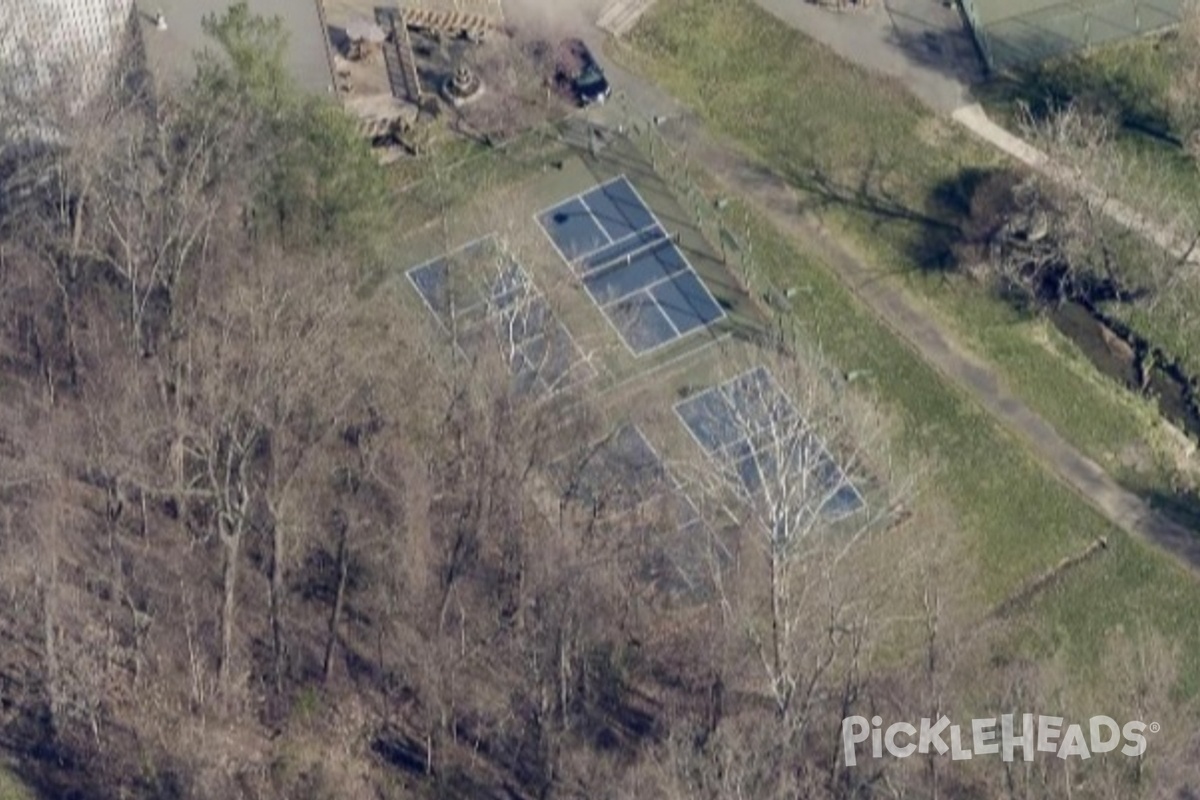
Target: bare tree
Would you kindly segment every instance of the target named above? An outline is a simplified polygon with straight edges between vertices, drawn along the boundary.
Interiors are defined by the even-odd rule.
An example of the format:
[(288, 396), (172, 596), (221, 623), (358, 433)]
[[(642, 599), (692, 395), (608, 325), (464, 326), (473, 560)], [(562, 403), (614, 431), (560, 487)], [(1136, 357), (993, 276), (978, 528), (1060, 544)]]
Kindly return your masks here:
[(384, 308), (356, 297), (358, 281), (353, 267), (336, 261), (261, 256), (254, 264), (230, 270), (227, 285), (213, 298), (214, 306), (199, 303), (180, 352), (189, 381), (182, 386), (188, 423), (185, 439), (188, 482), (202, 490), (226, 554), (223, 597), (221, 664), (230, 660), (236, 595), (238, 553), (249, 529), (259, 518), (271, 537), (268, 591), (276, 680), (283, 670), (283, 584), (289, 552), (289, 531), (298, 524), (292, 513), (307, 484), (327, 466), (320, 457), (338, 434), (352, 403), (390, 366), (384, 352), (401, 341)]
[(1021, 209), (1008, 241), (1012, 243), (1023, 240), (1036, 255), (1035, 262), (1054, 262), (1058, 271), (1078, 285), (1104, 280), (1131, 294), (1141, 288), (1167, 299), (1182, 282), (1194, 283), (1197, 251), (1200, 242), (1200, 217), (1190, 201), (1167, 190), (1165, 181), (1152, 193), (1133, 195), (1129, 187), (1138, 185), (1135, 178), (1154, 171), (1152, 163), (1134, 163), (1134, 157), (1115, 143), (1116, 122), (1108, 117), (1086, 111), (1073, 103), (1039, 118), (1026, 110), (1021, 130), (1047, 157), (1041, 179), (1031, 179), (1022, 183), (1017, 207)]
[(799, 356), (768, 359), (774, 369), (754, 368), (716, 389), (695, 413), (713, 416), (692, 423), (721, 431), (721, 449), (708, 460), (710, 472), (691, 470), (707, 495), (722, 493), (733, 497), (747, 539), (763, 558), (767, 610), (746, 627), (764, 669), (769, 691), (780, 717), (792, 721), (802, 736), (806, 714), (822, 692), (837, 658), (859, 647), (869, 619), (839, 584), (843, 561), (893, 513), (899, 487), (884, 485), (880, 500), (864, 493), (872, 477), (866, 465), (886, 463), (886, 456), (870, 451), (883, 445), (878, 431), (869, 431), (874, 412), (848, 394), (835, 391), (818, 361)]
[[(813, 352), (782, 341), (778, 353), (728, 345), (724, 363), (761, 364), (685, 398), (676, 408), (706, 456), (677, 465), (687, 488), (700, 498), (711, 525), (733, 517), (736, 558), (713, 568), (728, 635), (749, 644), (756, 668), (751, 674), (734, 667), (728, 677), (734, 682), (748, 679), (769, 701), (773, 723), (764, 726), (761, 715), (730, 722), (721, 735), (723, 743), (709, 758), (725, 753), (730, 763), (709, 762), (714, 775), (755, 796), (853, 796), (866, 774), (840, 775), (835, 741), (825, 736), (822, 722), (844, 715), (864, 701), (873, 628), (883, 626), (874, 596), (864, 588), (863, 546), (894, 520), (915, 481), (889, 462), (884, 419)], [(710, 796), (724, 796), (710, 785)]]

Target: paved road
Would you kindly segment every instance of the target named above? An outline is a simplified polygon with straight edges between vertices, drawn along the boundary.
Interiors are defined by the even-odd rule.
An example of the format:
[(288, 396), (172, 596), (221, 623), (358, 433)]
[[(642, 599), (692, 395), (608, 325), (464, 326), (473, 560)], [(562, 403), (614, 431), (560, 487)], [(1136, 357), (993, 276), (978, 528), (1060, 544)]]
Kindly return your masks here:
[(702, 164), (729, 190), (756, 205), (781, 230), (814, 245), (844, 283), (927, 362), (984, 408), (1052, 473), (1123, 530), (1158, 545), (1193, 569), (1200, 568), (1200, 536), (1149, 508), (1136, 494), (1127, 491), (1010, 391), (995, 369), (934, 323), (918, 301), (892, 278), (871, 266), (840, 241), (833, 237), (813, 215), (802, 213), (795, 192), (787, 182), (728, 143), (717, 140), (696, 117), (659, 88), (614, 66), (606, 68), (619, 92), (609, 107), (592, 112), (596, 120), (612, 125), (659, 117), (662, 136), (674, 146), (688, 145), (692, 163)]
[(869, 7), (839, 11), (800, 0), (756, 0), (760, 6), (785, 23), (827, 46), (844, 59), (877, 73), (896, 79), (925, 104), (938, 112), (947, 113), (970, 102), (969, 86), (983, 78), (978, 54), (958, 12), (937, 0), (874, 0)]
[(828, 46), (844, 59), (876, 73), (894, 78), (933, 111), (948, 115), (983, 141), (1076, 191), (1096, 198), (1098, 206), (1114, 221), (1146, 237), (1174, 255), (1200, 263), (1200, 252), (1195, 252), (1187, 236), (1142, 215), (1129, 206), (1106, 196), (1104, 191), (1058, 168), (1042, 153), (989, 119), (982, 107), (973, 101), (970, 87), (983, 79), (982, 62), (960, 14), (939, 0), (875, 0), (869, 8), (840, 12), (801, 0), (755, 0), (762, 8), (811, 38)]

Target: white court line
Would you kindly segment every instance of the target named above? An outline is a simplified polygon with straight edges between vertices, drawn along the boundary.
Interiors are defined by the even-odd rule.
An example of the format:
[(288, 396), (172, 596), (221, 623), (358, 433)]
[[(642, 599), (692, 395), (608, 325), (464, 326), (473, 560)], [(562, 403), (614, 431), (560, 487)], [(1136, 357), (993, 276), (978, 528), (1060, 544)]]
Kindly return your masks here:
[[(623, 300), (639, 292), (645, 292), (650, 293), (651, 290), (661, 285), (669, 282), (678, 277), (686, 272), (686, 270), (682, 270), (643, 286), (641, 286), (619, 297), (604, 303), (602, 307), (610, 306)], [(658, 305), (657, 298), (650, 298)], [(714, 303), (720, 311), (720, 306), (714, 302)], [(713, 320), (714, 323), (718, 320)]]
[[(680, 406), (685, 404), (698, 395), (694, 395), (675, 404), (673, 409), (677, 417), (689, 435), (707, 458), (713, 458), (717, 451), (709, 448), (702, 442), (680, 410)], [(700, 394), (711, 391), (718, 387), (711, 387)]]
[[(626, 259), (634, 253), (640, 253), (670, 239), (669, 234), (655, 223), (613, 242), (604, 248), (597, 249), (577, 260), (584, 266), (583, 276), (587, 277), (594, 273), (603, 271), (611, 267), (622, 259)], [(595, 265), (583, 265), (582, 263), (603, 250), (615, 247), (640, 236), (653, 229), (658, 229), (662, 234), (661, 238), (656, 238), (625, 254), (613, 258)]]
[[(584, 448), (593, 454), (607, 442), (616, 442), (621, 431), (627, 427), (633, 431), (653, 457), (656, 465), (660, 468), (668, 491), (673, 489), (696, 515), (691, 522), (677, 522), (677, 530), (681, 531), (693, 524), (705, 525), (698, 507), (684, 489), (682, 484), (673, 473), (667, 462), (636, 423), (627, 422), (618, 426), (608, 435), (597, 438)], [(619, 513), (618, 515), (634, 513), (644, 506), (665, 493), (661, 492), (648, 498), (633, 508)]]
[[(730, 396), (727, 390), (731, 385), (760, 370), (765, 374), (770, 381), (772, 389), (788, 404), (793, 418), (803, 421), (794, 402), (779, 386), (768, 368), (759, 364), (721, 383), (694, 394), (674, 404), (675, 413), (699, 447), (711, 458), (729, 463), (734, 462), (729, 456), (729, 451), (739, 443), (746, 442), (760, 475), (762, 474), (759, 457), (770, 445), (754, 448), (750, 436), (744, 436), (735, 441), (719, 447), (715, 450), (707, 448), (700, 440), (680, 411), (680, 407), (689, 403), (713, 391), (718, 391), (725, 395), (727, 402)], [(817, 453), (818, 465), (822, 458), (830, 463), (854, 494), (860, 504), (866, 505), (861, 493), (847, 475), (842, 467), (833, 456), (824, 440), (815, 432), (807, 432), (812, 436), (819, 448)], [(736, 414), (736, 404), (730, 403), (734, 406)]]
[[(656, 282), (647, 287), (637, 289), (621, 297), (602, 304), (597, 300), (591, 289), (584, 283), (584, 290), (592, 301), (609, 321), (633, 356), (637, 358), (652, 354), (666, 347), (677, 343), (700, 332), (711, 331), (712, 326), (725, 317), (720, 305), (710, 296), (721, 315), (709, 323), (700, 325), (684, 333), (680, 332), (663, 306), (653, 295), (649, 294), (649, 289), (671, 280), (687, 271), (683, 270)], [(639, 351), (634, 350), (623, 332), (617, 326), (608, 310), (640, 292), (645, 292), (653, 308), (661, 314), (675, 332), (676, 336), (658, 343), (646, 349)], [(696, 275), (697, 279), (705, 289), (702, 278)]]
[[(540, 363), (536, 369), (535, 380), (540, 382), (552, 397), (570, 388), (577, 383), (582, 386), (597, 378), (599, 374), (588, 359), (584, 358), (583, 349), (579, 346), (570, 329), (560, 318), (547, 298), (529, 278), (523, 267), (513, 259), (526, 281), (525, 287), (531, 296), (529, 303), (540, 299), (544, 302), (549, 316), (545, 327), (556, 327), (566, 334), (567, 343), (576, 357), (570, 360), (563, 373), (564, 377), (579, 365), (585, 365), (590, 374), (575, 381), (567, 381), (556, 388), (546, 381)], [(521, 341), (516, 347), (517, 353), (530, 364), (535, 363), (526, 355), (525, 347), (540, 338), (546, 340), (547, 355), (553, 346), (544, 327), (536, 333)], [(492, 315), (487, 315), (484, 320), (485, 324)]]
[[(583, 284), (583, 288), (590, 299), (606, 318), (626, 348), (636, 360), (650, 355), (700, 332), (709, 330), (716, 324), (728, 316), (680, 247), (676, 244), (664, 225), (625, 174), (621, 173), (617, 176), (564, 199), (534, 214), (534, 219), (577, 281)], [(675, 247), (685, 266), (685, 270), (692, 273), (718, 312), (718, 317), (685, 333), (681, 334), (657, 299), (650, 295), (653, 306), (667, 321), (677, 335), (643, 350), (635, 350), (623, 331), (619, 329), (605, 308), (649, 287), (642, 287), (602, 306), (584, 282), (584, 276), (579, 275), (574, 268), (575, 261), (566, 257), (541, 220), (542, 216), (597, 189), (604, 188), (623, 181), (654, 223), (629, 236), (634, 236), (656, 225), (667, 235), (666, 241)], [(581, 203), (591, 216), (593, 221), (608, 238), (607, 233), (586, 203)], [(579, 256), (579, 260), (585, 259), (604, 248), (598, 248)], [(682, 274), (678, 272), (668, 278), (656, 281), (654, 285)]]
[[(635, 256), (639, 259), (646, 254), (656, 252), (663, 246), (675, 246), (664, 230), (664, 238), (655, 239), (640, 246), (624, 254), (588, 268), (584, 275), (586, 279), (632, 264)], [(684, 269), (666, 277), (673, 277), (687, 270), (686, 263)], [(628, 293), (629, 294), (647, 287), (643, 286)], [(601, 251), (597, 250), (592, 255)], [(643, 232), (639, 231), (635, 236)], [(650, 228), (659, 227), (655, 225)]]
[(496, 232), (490, 232), (464, 243), (459, 245), (434, 258), (429, 259), (414, 266), (409, 267), (406, 272), (409, 276), (413, 272), (441, 261), (446, 261), (463, 251), (489, 240), (498, 240)]
[[(639, 358), (653, 353), (669, 345), (673, 344), (701, 331), (707, 330), (727, 316), (720, 304), (712, 294), (703, 279), (691, 264), (686, 255), (670, 236), (668, 239), (678, 252), (685, 265), (685, 271), (690, 271), (697, 279), (700, 285), (719, 313), (717, 318), (686, 333), (635, 354)], [(623, 180), (643, 208), (649, 215), (654, 223), (666, 233), (667, 229), (655, 213), (652, 207), (646, 202), (632, 182), (622, 173), (617, 180)], [(669, 316), (661, 307), (656, 298), (651, 295), (651, 300), (668, 321), (674, 327)], [(675, 273), (674, 277), (681, 273)]]
[(709, 340), (694, 348), (690, 348), (672, 356), (668, 359), (652, 366), (644, 371), (628, 375), (603, 390), (606, 395), (613, 395), (623, 391), (632, 384), (646, 380), (657, 373), (664, 373), (676, 368), (684, 362), (700, 358), (708, 350), (732, 338), (733, 332), (727, 331), (712, 336)]
[[(411, 267), (404, 272), (406, 277), (427, 308), (444, 331), (450, 333), (441, 315), (433, 308), (432, 304), (421, 289), (413, 276), (415, 272), (440, 262), (448, 261), (454, 256), (466, 250), (489, 240), (495, 242), (498, 248), (502, 250), (496, 232), (490, 232), (458, 246), (441, 255)], [(461, 309), (453, 307), (449, 310), (452, 316), (464, 315), (487, 302), (483, 301)], [(446, 264), (447, 281), (449, 278), (449, 264)]]
[[(541, 217), (578, 199), (592, 220), (609, 241), (608, 244), (579, 255), (574, 261), (568, 258), (558, 249), (559, 254), (569, 265), (585, 259), (608, 247), (636, 236), (657, 225), (666, 234), (666, 227), (662, 225), (650, 207), (640, 195), (623, 172), (615, 177), (581, 191), (535, 213), (534, 218), (539, 225), (549, 235), (545, 225), (541, 222)], [(602, 190), (623, 181), (634, 194), (635, 198), (652, 219), (652, 223), (625, 236), (615, 240), (610, 236), (596, 214), (584, 200), (585, 196), (598, 190)]]
[[(454, 335), (440, 314), (435, 310), (414, 278), (412, 274), (421, 269), (449, 259), (460, 252), (486, 241), (494, 242), (499, 252), (510, 260), (520, 280), (520, 284), (492, 299), (494, 303), (519, 291), (523, 291), (530, 295), (529, 303), (542, 298), (549, 313), (548, 324), (555, 324), (565, 333), (576, 358), (571, 361), (566, 371), (570, 371), (580, 364), (586, 364), (591, 374), (580, 378), (578, 382), (581, 386), (598, 377), (598, 372), (583, 356), (583, 352), (567, 326), (561, 322), (553, 307), (534, 283), (521, 263), (509, 252), (495, 232), (491, 232), (452, 249), (444, 254), (411, 267), (404, 272), (406, 277), (442, 331), (454, 340), (454, 345), (464, 359), (470, 360), (470, 355), (465, 350), (459, 337)], [(535, 378), (543, 384), (552, 397), (570, 387), (575, 382), (569, 382), (555, 389), (544, 379), (540, 367)], [(489, 302), (485, 299), (462, 309), (450, 308), (453, 319), (482, 307), (486, 308)], [(545, 331), (540, 331), (517, 345), (518, 354), (525, 358), (524, 346), (538, 337), (545, 337)], [(493, 314), (487, 313), (481, 322), (466, 327), (461, 333), (468, 334), (492, 320)], [(446, 270), (448, 280), (450, 271), (447, 263)]]
[[(558, 207), (557, 205), (538, 213), (534, 213), (534, 220), (545, 236), (554, 250), (566, 266), (575, 282), (597, 309), (623, 345), (634, 358), (638, 358), (638, 353), (632, 349), (624, 334), (617, 326), (596, 300), (584, 282), (582, 276), (578, 275), (572, 267), (573, 263), (562, 251), (547, 228), (541, 224), (539, 217), (544, 213)], [(563, 202), (569, 202), (569, 199)]]
[[(652, 220), (666, 232), (667, 228), (657, 216), (653, 209), (644, 199), (633, 183), (622, 174), (620, 178), (623, 178), (637, 200), (649, 214)], [(721, 313), (721, 319), (726, 316), (719, 303), (709, 290), (704, 280), (694, 268), (681, 248), (676, 243), (675, 246), (688, 269), (694, 273), (707, 294)], [(718, 320), (714, 320), (712, 324)]]
[[(598, 376), (597, 370), (583, 357), (583, 353), (567, 326), (558, 319), (547, 301), (547, 307), (551, 313), (550, 325), (556, 326), (565, 333), (570, 349), (577, 356), (569, 361), (560, 378), (565, 378), (580, 365), (584, 365), (591, 374), (585, 377), (580, 377), (577, 381), (567, 380), (556, 387), (546, 380), (541, 364), (536, 369), (535, 379), (540, 382), (549, 394), (553, 396), (572, 387), (577, 383), (582, 386)], [(547, 355), (554, 346), (546, 331), (542, 330), (520, 343), (517, 348), (520, 355), (530, 364), (535, 363), (525, 354), (525, 346), (540, 338), (546, 341)]]
[[(442, 254), (404, 270), (404, 276), (420, 296), (424, 303), (443, 330), (447, 330), (441, 314), (434, 310), (433, 305), (413, 276), (414, 272), (436, 264), (440, 261), (448, 261), (456, 255), (483, 242), (492, 241), (499, 251), (508, 256), (495, 230), (460, 245)], [(449, 309), (452, 315), (467, 314), (482, 306), (486, 305), (487, 301), (483, 300), (462, 308), (454, 307)], [(446, 278), (450, 276), (450, 264), (445, 264)], [(514, 263), (518, 270), (524, 271), (514, 258)]]
[[(651, 347), (640, 352), (634, 352), (635, 359), (653, 354), (667, 347), (681, 342), (702, 332), (711, 332), (711, 326), (720, 320), (714, 320), (713, 323), (699, 326), (683, 334), (671, 339), (656, 344)], [(660, 314), (667, 318), (668, 323), (672, 324), (669, 317), (654, 298), (651, 298), (655, 308), (658, 309)]]
[[(615, 302), (620, 302), (639, 293), (644, 294), (650, 305), (657, 310), (660, 315), (665, 319), (675, 335), (675, 336), (667, 342), (673, 342), (682, 338), (683, 334), (675, 324), (669, 315), (656, 298), (651, 295), (648, 290), (639, 290), (626, 296)], [(611, 303), (608, 305), (615, 305), (615, 303)]]
[(705, 522), (699, 509), (681, 483), (670, 468), (668, 463), (636, 424), (630, 423), (662, 468), (665, 477), (679, 497), (687, 504), (695, 515), (691, 522), (679, 522), (676, 528), (680, 531), (692, 524), (698, 524), (705, 528)]
[[(584, 190), (563, 199), (554, 204), (534, 213), (533, 219), (552, 241), (554, 240), (540, 218), (576, 200), (580, 201), (594, 223), (605, 237), (609, 239), (609, 244), (578, 255), (578, 259), (584, 259), (615, 243), (609, 235), (592, 210), (583, 199), (587, 195), (598, 189), (603, 189), (621, 180), (625, 177), (623, 173), (602, 183), (591, 186)], [(566, 257), (558, 247), (557, 243), (554, 243), (556, 250), (568, 265), (576, 263)]]
[(612, 245), (615, 241), (609, 233), (595, 212), (586, 201), (585, 196), (580, 196), (579, 202), (587, 212), (590, 218), (607, 240), (607, 244), (581, 257), (583, 258), (607, 247)]
[(624, 173), (601, 183), (593, 185), (577, 193), (564, 198), (550, 206), (544, 208), (534, 214), (535, 219), (562, 206), (567, 204), (574, 200), (581, 198), (597, 189), (605, 188), (621, 180), (624, 176)]

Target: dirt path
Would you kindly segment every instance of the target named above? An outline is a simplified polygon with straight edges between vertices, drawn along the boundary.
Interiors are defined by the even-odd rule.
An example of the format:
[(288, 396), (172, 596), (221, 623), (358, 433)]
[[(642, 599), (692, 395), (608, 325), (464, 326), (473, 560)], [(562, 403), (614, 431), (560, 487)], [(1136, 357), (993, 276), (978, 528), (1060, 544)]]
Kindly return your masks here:
[(1076, 191), (1091, 196), (1112, 220), (1144, 236), (1178, 258), (1200, 263), (1200, 254), (1186, 236), (1146, 217), (1050, 162), (1045, 155), (1014, 134), (992, 121), (971, 95), (971, 86), (984, 79), (981, 61), (960, 14), (939, 0), (872, 0), (866, 8), (839, 12), (805, 0), (755, 0), (759, 6), (786, 24), (825, 45), (847, 61), (896, 80), (931, 110), (950, 117), (984, 142)]
[(1120, 486), (1105, 471), (1064, 439), (1054, 428), (1015, 396), (1004, 384), (992, 366), (978, 358), (934, 323), (918, 301), (886, 274), (871, 267), (829, 233), (816, 218), (800, 212), (797, 198), (788, 183), (730, 147), (714, 141), (693, 118), (682, 117), (665, 124), (662, 129), (667, 140), (679, 145), (688, 142), (693, 163), (703, 163), (720, 182), (761, 209), (780, 230), (814, 245), (847, 286), (880, 318), (950, 382), (966, 392), (1024, 444), (1044, 466), (1118, 526), (1165, 549), (1193, 568), (1200, 567), (1200, 539), (1187, 529), (1149, 508), (1138, 496)]
[[(609, 107), (592, 111), (593, 119), (612, 126), (661, 119), (660, 131), (672, 147), (688, 146), (692, 162), (702, 164), (730, 191), (752, 202), (782, 231), (816, 247), (839, 277), (867, 307), (951, 383), (967, 393), (1022, 443), (1049, 472), (1056, 476), (1115, 524), (1131, 534), (1156, 544), (1193, 569), (1200, 569), (1200, 536), (1149, 508), (1137, 495), (1123, 488), (1097, 464), (1086, 457), (1006, 387), (993, 366), (977, 357), (931, 320), (932, 316), (895, 279), (874, 268), (830, 234), (815, 217), (800, 212), (798, 198), (786, 181), (744, 154), (734, 145), (716, 139), (699, 120), (662, 89), (614, 64), (606, 65), (618, 93)], [(591, 37), (599, 49), (600, 39)]]

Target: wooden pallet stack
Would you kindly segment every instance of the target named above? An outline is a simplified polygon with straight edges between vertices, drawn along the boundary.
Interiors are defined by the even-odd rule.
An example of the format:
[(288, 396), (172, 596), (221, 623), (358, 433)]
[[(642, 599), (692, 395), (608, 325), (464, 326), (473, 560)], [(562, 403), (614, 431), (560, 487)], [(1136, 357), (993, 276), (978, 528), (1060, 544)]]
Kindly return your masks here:
[(376, 8), (376, 21), (390, 34), (383, 48), (386, 68), (393, 96), (419, 105), (423, 96), (410, 36), (404, 16), (406, 12)]
[(501, 0), (402, 0), (399, 8), (376, 8), (376, 21), (390, 35), (383, 48), (387, 72), (393, 95), (419, 106), (425, 98), (420, 82), (409, 29), (432, 31), (442, 35), (467, 37), (473, 40), (482, 39), (487, 32), (506, 29)]

